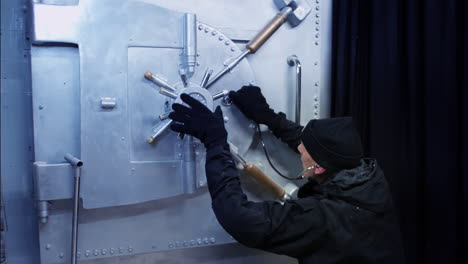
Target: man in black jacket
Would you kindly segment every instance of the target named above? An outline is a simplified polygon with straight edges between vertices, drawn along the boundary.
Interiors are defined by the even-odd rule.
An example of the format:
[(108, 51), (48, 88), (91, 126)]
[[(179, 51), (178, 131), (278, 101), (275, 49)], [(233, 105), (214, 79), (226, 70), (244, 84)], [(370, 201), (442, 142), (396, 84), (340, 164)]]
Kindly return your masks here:
[(352, 124), (351, 118), (335, 118), (310, 121), (305, 128), (288, 120), (283, 113), (276, 114), (268, 105), (259, 88), (254, 86), (244, 86), (239, 91), (229, 93), (232, 100), (247, 117), (261, 124), (267, 125), (272, 132), (291, 147), (299, 151), (304, 169), (308, 169), (304, 176), (310, 180), (298, 191), (298, 199), (288, 201), (283, 204), (274, 201), (252, 202), (247, 199), (241, 188), (237, 170), (230, 153), (222, 112), (219, 106), (212, 112), (201, 103), (188, 95), (183, 94), (181, 98), (190, 108), (177, 103), (173, 105), (174, 112), (169, 115), (176, 122), (170, 127), (175, 131), (195, 136), (203, 142), (207, 150), (206, 165), (206, 173), (214, 212), (219, 222), (228, 233), (241, 243), (247, 246), (297, 258), (300, 263), (404, 263), (399, 230), (390, 192), (382, 171), (374, 159), (363, 159), (360, 138)]

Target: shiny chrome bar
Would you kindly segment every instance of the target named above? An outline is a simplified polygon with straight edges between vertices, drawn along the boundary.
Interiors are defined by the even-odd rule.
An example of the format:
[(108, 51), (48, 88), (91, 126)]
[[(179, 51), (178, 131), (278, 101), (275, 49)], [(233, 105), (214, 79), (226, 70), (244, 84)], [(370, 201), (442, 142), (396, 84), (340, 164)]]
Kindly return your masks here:
[(293, 66), (297, 66), (295, 67), (296, 73), (296, 96), (295, 115), (295, 122), (300, 125), (301, 115), (301, 83), (302, 69), (301, 64), (297, 56), (296, 55), (292, 55), (287, 58), (287, 61), (288, 65)]
[(157, 75), (154, 75), (150, 72), (146, 72), (144, 76), (146, 79), (151, 81), (160, 87), (172, 91), (176, 91), (176, 89), (169, 84), (161, 77)]
[(201, 82), (200, 87), (205, 88), (213, 72), (213, 70), (208, 68), (205, 72), (205, 73)]
[(216, 76), (211, 79), (206, 86), (207, 89), (226, 73), (231, 70), (245, 57), (249, 54), (250, 54), (250, 52), (247, 48), (246, 50), (225, 67), (225, 68), (218, 73), (217, 72)]
[(187, 76), (184, 78), (189, 79), (193, 75), (195, 71), (197, 52), (197, 38), (196, 23), (197, 19), (195, 14), (186, 13), (184, 16), (184, 42), (183, 59), (184, 57), (183, 65), (185, 69), (184, 74)]
[(160, 136), (173, 122), (173, 120), (171, 120), (166, 123), (160, 128), (149, 138), (147, 142), (150, 144), (152, 144), (156, 142), (156, 138)]
[(217, 93), (213, 95), (213, 100), (216, 100), (228, 95), (230, 93), (226, 90), (224, 90), (222, 91)]
[(171, 92), (163, 88), (160, 88), (159, 92), (164, 95), (169, 97), (175, 99), (178, 97), (177, 94)]

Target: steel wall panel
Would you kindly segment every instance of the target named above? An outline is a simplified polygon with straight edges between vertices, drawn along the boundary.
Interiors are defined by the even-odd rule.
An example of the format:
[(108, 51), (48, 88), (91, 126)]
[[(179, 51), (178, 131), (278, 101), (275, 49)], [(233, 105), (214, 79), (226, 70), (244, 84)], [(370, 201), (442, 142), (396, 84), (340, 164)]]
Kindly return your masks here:
[(2, 244), (4, 243), (8, 263), (29, 264), (39, 264), (39, 250), (37, 220), (34, 206), (32, 172), (33, 150), (33, 138), (30, 65), (29, 58), (30, 44), (26, 38), (26, 22), (29, 14), (26, 1), (0, 1), (1, 6), (0, 10), (1, 26), (0, 30), (1, 68), (0, 84), (1, 88), (1, 175), (1, 192), (5, 206), (5, 211), (7, 231), (2, 233)]

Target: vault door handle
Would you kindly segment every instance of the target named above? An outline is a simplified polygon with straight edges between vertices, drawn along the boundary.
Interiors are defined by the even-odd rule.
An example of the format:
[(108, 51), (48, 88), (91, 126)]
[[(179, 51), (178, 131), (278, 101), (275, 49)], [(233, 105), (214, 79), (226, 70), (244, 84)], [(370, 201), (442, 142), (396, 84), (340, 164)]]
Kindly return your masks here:
[(300, 125), (301, 115), (301, 87), (302, 69), (301, 64), (297, 56), (296, 55), (292, 55), (287, 58), (287, 64), (291, 66), (295, 66), (296, 75), (295, 88), (296, 86), (295, 92), (296, 96), (295, 105), (295, 122)]

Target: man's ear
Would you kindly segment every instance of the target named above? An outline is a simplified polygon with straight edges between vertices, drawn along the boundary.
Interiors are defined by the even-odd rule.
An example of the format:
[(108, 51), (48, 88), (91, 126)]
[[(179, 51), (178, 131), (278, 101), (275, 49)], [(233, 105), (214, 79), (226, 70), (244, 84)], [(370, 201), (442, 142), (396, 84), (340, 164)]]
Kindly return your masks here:
[(321, 167), (316, 167), (315, 170), (315, 174), (320, 175), (318, 174), (322, 174), (326, 172), (326, 169)]

